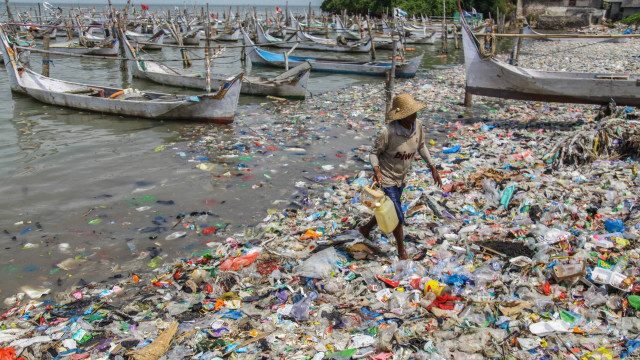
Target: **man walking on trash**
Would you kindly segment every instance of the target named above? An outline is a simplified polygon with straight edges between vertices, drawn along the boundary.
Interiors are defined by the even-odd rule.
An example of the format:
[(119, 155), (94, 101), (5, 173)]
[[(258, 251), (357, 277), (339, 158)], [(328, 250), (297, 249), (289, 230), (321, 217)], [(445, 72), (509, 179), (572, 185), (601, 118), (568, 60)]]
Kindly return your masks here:
[[(404, 217), (400, 198), (405, 186), (404, 180), (417, 151), (428, 165), (436, 184), (441, 187), (442, 182), (424, 142), (424, 132), (421, 122), (417, 120), (417, 112), (423, 109), (424, 105), (418, 102), (409, 93), (402, 93), (395, 96), (392, 103), (392, 108), (387, 115), (389, 121), (381, 130), (374, 146), (371, 151), (369, 159), (374, 171), (374, 183), (379, 184), (384, 192), (394, 203), (399, 222), (393, 232), (396, 242), (400, 259), (408, 259), (403, 241), (404, 237), (403, 229)], [(358, 229), (363, 236), (368, 239), (371, 231), (377, 223), (374, 215), (367, 223)]]

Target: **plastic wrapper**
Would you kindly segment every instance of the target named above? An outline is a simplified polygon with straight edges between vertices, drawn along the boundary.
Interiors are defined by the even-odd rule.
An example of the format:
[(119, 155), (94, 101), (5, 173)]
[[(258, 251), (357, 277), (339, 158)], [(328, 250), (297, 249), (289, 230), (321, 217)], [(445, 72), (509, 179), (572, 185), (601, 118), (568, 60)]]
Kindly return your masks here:
[(330, 276), (332, 272), (336, 269), (336, 263), (339, 259), (337, 254), (334, 248), (328, 248), (313, 255), (306, 260), (299, 266), (294, 269), (295, 273), (302, 276), (313, 278), (324, 278)]

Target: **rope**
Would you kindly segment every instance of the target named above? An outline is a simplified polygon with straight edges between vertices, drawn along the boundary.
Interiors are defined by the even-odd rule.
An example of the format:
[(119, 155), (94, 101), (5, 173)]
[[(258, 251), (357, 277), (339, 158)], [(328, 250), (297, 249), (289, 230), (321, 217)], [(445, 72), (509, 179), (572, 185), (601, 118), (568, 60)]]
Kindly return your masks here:
[[(496, 50), (497, 41), (495, 33), (491, 33), (489, 37), (485, 36), (484, 40), (482, 42), (479, 51), (480, 57), (485, 60), (494, 57)], [(487, 41), (489, 41), (489, 44), (487, 44)]]
[[(305, 40), (303, 41), (284, 41), (271, 44), (265, 44), (243, 45), (225, 45), (224, 48), (247, 48), (256, 46), (259, 47), (266, 47), (273, 46), (279, 44), (297, 44), (295, 43), (312, 44), (317, 42), (310, 40)], [(162, 47), (175, 47), (191, 49), (205, 49), (207, 46), (185, 45), (181, 46), (172, 44), (160, 44), (142, 41), (138, 41), (137, 44), (147, 44), (156, 45)], [(215, 48), (215, 46), (210, 46), (210, 48)]]
[[(72, 57), (83, 57), (95, 59), (119, 60), (131, 60), (125, 57), (111, 56), (89, 55), (68, 53), (64, 52), (50, 51), (35, 48), (20, 46), (16, 46), (16, 48), (23, 50), (40, 53), (47, 53), (55, 55), (67, 56)], [(184, 60), (182, 59), (178, 59), (152, 60), (159, 62), (181, 62)], [(204, 60), (204, 57), (193, 58), (190, 60)], [(220, 57), (229, 58), (234, 57), (232, 55), (226, 55)], [(232, 63), (236, 61), (232, 61), (227, 63)], [(142, 59), (145, 60), (151, 60), (149, 59)], [(147, 55), (150, 53), (144, 53)], [(138, 61), (136, 60), (132, 60), (130, 61)]]

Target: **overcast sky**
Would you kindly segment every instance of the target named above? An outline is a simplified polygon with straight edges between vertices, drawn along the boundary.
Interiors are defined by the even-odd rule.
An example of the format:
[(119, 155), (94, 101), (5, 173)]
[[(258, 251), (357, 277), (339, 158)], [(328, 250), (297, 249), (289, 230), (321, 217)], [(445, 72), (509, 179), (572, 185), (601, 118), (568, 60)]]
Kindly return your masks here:
[[(287, 0), (228, 0), (224, 1), (220, 0), (133, 0), (134, 5), (144, 4), (151, 5), (181, 5), (186, 4), (187, 6), (194, 5), (203, 5), (208, 2), (210, 6), (244, 6), (248, 5), (255, 6), (278, 6), (283, 7)], [(107, 4), (107, 0), (46, 0), (53, 5), (60, 4), (77, 4), (75, 3), (100, 5)], [(310, 0), (288, 0), (289, 6), (308, 6)], [(10, 3), (22, 3), (20, 4), (31, 3), (36, 4), (44, 1), (32, 0), (10, 0)], [(319, 7), (323, 0), (311, 0), (311, 5), (315, 7)], [(126, 0), (112, 0), (112, 4), (126, 3)]]

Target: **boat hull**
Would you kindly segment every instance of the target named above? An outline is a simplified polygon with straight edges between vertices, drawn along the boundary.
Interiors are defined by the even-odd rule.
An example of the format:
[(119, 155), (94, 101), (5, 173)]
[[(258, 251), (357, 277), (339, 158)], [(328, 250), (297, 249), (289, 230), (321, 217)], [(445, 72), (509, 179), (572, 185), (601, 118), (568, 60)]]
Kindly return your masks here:
[[(183, 73), (179, 70), (152, 61), (141, 59), (126, 38), (124, 41), (126, 54), (132, 69), (133, 76), (150, 80), (159, 84), (202, 90), (206, 90), (207, 86), (206, 78), (197, 74)], [(242, 78), (240, 92), (244, 94), (265, 96), (269, 95), (292, 98), (305, 98), (310, 69), (309, 63), (300, 66), (273, 79), (260, 78), (254, 77)], [(221, 88), (229, 80), (227, 76), (210, 74), (209, 89)]]
[(118, 41), (116, 40), (108, 46), (98, 47), (91, 47), (89, 48), (80, 46), (75, 42), (55, 43), (51, 44), (49, 50), (53, 52), (57, 52), (78, 55), (105, 56), (114, 57), (118, 55), (119, 48)]
[(640, 74), (620, 74), (541, 71), (515, 66), (489, 58), (484, 59), (480, 57), (478, 50), (479, 45), (468, 26), (463, 20), (462, 36), (465, 56), (466, 82), (466, 91), (471, 94), (511, 99), (537, 101), (561, 102), (595, 104), (607, 104), (613, 99), (618, 105), (640, 106), (640, 95), (638, 91), (640, 84)]
[(221, 123), (229, 123), (233, 121), (241, 87), (241, 75), (224, 84), (216, 93), (196, 96), (190, 96), (139, 92), (132, 89), (121, 89), (83, 84), (55, 79), (43, 76), (23, 67), (17, 60), (14, 52), (10, 48), (4, 30), (0, 28), (0, 47), (8, 74), (9, 84), (12, 91), (26, 94), (43, 103), (100, 113), (163, 120), (179, 120), (202, 121)]

